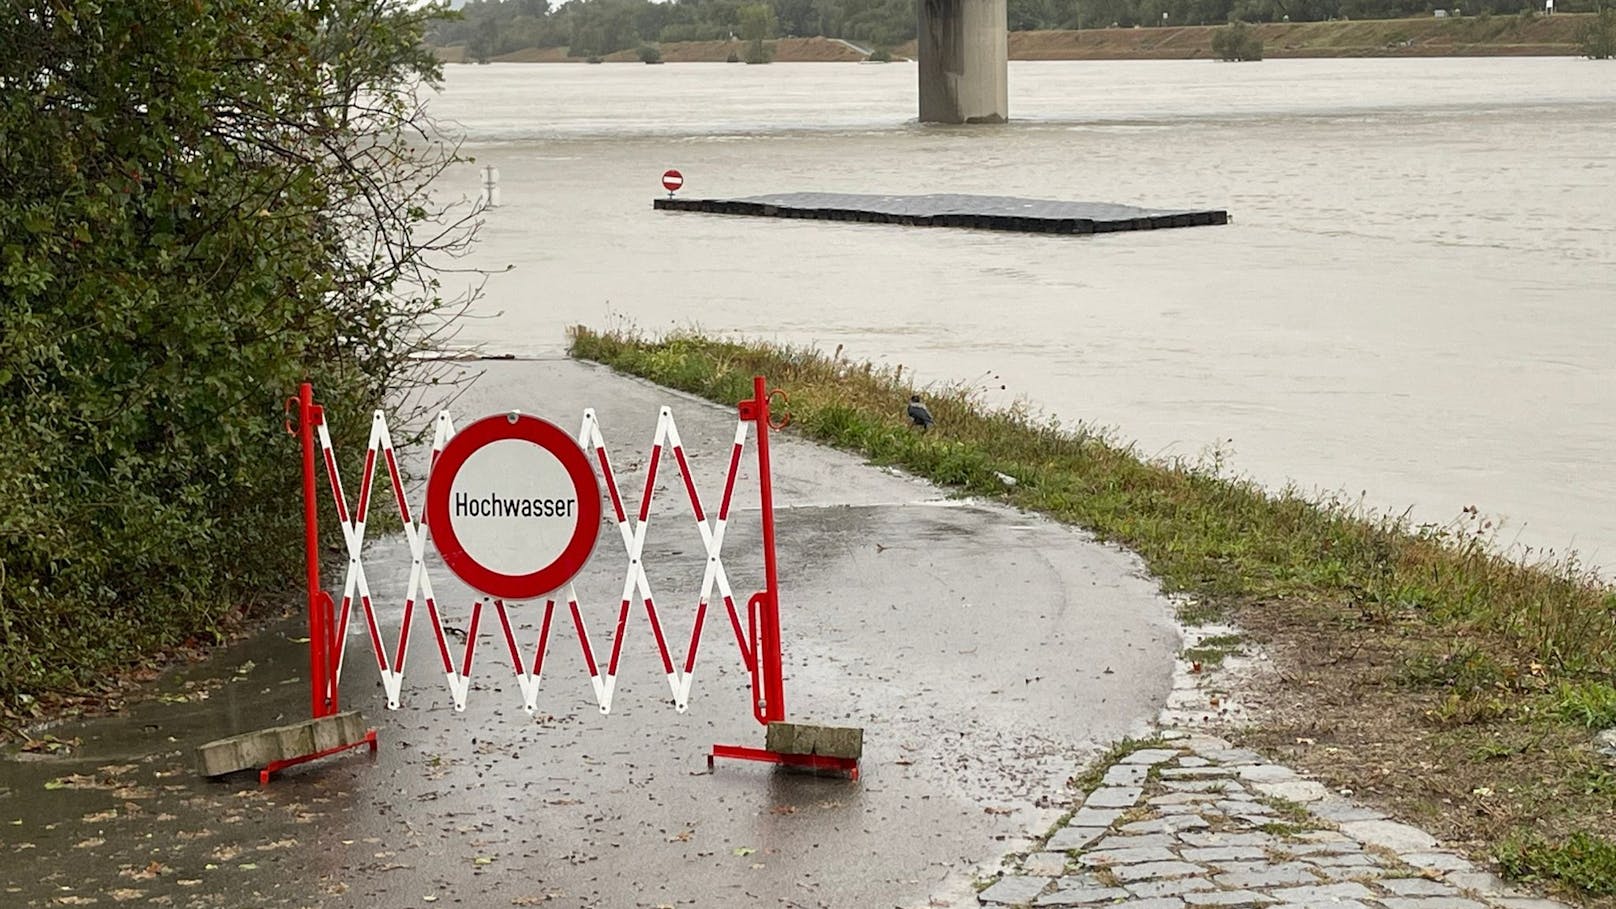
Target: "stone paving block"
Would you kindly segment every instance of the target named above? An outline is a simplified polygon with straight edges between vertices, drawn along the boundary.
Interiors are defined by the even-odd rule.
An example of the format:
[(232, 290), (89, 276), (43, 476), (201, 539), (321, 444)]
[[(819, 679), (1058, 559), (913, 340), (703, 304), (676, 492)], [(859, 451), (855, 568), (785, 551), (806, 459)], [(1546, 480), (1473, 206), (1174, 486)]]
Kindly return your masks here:
[(1039, 906), (1060, 907), (1079, 906), (1106, 903), (1127, 898), (1131, 895), (1123, 888), (1111, 888), (1095, 886), (1080, 886), (1069, 888), (1062, 888), (1038, 898), (1034, 905)]
[(1197, 756), (1181, 756), (1177, 762), (1178, 765), (1183, 768), (1195, 768), (1206, 767), (1211, 763), (1204, 758)]
[(1162, 786), (1169, 791), (1190, 792), (1214, 792), (1233, 795), (1246, 792), (1245, 788), (1231, 779), (1162, 779)]
[(1435, 838), (1421, 830), (1399, 822), (1387, 820), (1367, 820), (1341, 823), (1342, 832), (1362, 842), (1380, 846), (1402, 853), (1427, 850), (1437, 845)]
[(1285, 844), (1282, 848), (1293, 855), (1300, 856), (1339, 855), (1357, 855), (1362, 854), (1362, 846), (1356, 841), (1343, 837), (1334, 841), (1293, 843)]
[(1425, 878), (1386, 878), (1377, 883), (1397, 896), (1459, 896), (1456, 888), (1446, 883)]
[(1183, 900), (1177, 897), (1157, 897), (1159, 898), (1135, 899), (1115, 904), (1118, 909), (1184, 909)]
[(1157, 833), (1138, 835), (1128, 835), (1120, 833), (1112, 833), (1093, 844), (1093, 851), (1147, 848), (1152, 847), (1171, 847), (1179, 844), (1178, 838), (1168, 833)]
[(1359, 848), (1361, 844), (1338, 831), (1330, 830), (1312, 830), (1293, 835), (1293, 839), (1309, 843), (1332, 843), (1349, 844), (1354, 848)]
[(1119, 849), (1085, 852), (1078, 861), (1085, 866), (1118, 866), (1133, 865), (1151, 862), (1170, 862), (1179, 858), (1170, 850), (1163, 847), (1145, 847), (1147, 848)]
[(1068, 856), (1063, 852), (1053, 851), (1043, 851), (1030, 854), (1022, 862), (1021, 869), (1024, 875), (1042, 877), (1057, 877), (1065, 872), (1068, 860)]
[(1282, 903), (1275, 905), (1272, 909), (1370, 909), (1373, 905), (1355, 900), (1335, 900), (1316, 903)]
[(1170, 729), (1159, 732), (1159, 737), (1165, 741), (1177, 741), (1189, 738), (1191, 733), (1181, 730)]
[(1220, 847), (1188, 847), (1180, 849), (1180, 857), (1187, 861), (1210, 863), (1256, 860), (1265, 859), (1264, 849), (1253, 846), (1222, 846)]
[(1272, 897), (1259, 892), (1244, 890), (1216, 890), (1202, 893), (1190, 893), (1184, 895), (1185, 902), (1192, 907), (1216, 907), (1261, 906), (1278, 901)]
[(1183, 895), (1187, 893), (1214, 889), (1214, 885), (1204, 877), (1197, 876), (1165, 880), (1144, 881), (1128, 884), (1126, 889), (1135, 897), (1144, 898)]
[(1262, 764), (1268, 762), (1261, 755), (1247, 749), (1231, 748), (1216, 750), (1206, 750), (1196, 749), (1198, 754), (1213, 762), (1228, 765)]
[(1163, 795), (1155, 796), (1148, 800), (1151, 806), (1160, 806), (1181, 805), (1208, 802), (1214, 802), (1222, 798), (1221, 793), (1213, 792), (1171, 792)]
[(1474, 870), (1474, 866), (1467, 860), (1451, 853), (1434, 851), (1432, 852), (1408, 852), (1400, 853), (1399, 858), (1413, 867), (1447, 872), (1466, 872)]
[(1245, 889), (1317, 884), (1320, 880), (1312, 867), (1303, 863), (1291, 862), (1270, 865), (1247, 871), (1233, 871), (1215, 876), (1213, 881), (1224, 887)]
[(765, 746), (768, 750), (788, 754), (810, 754), (850, 759), (862, 758), (863, 730), (859, 727), (839, 727), (811, 724), (779, 722), (771, 722), (766, 727)]
[(1361, 884), (1354, 882), (1342, 882), (1323, 885), (1292, 887), (1268, 890), (1269, 894), (1279, 899), (1282, 903), (1299, 904), (1315, 904), (1335, 902), (1345, 900), (1377, 899), (1376, 893)]
[(1136, 751), (1122, 759), (1121, 763), (1153, 765), (1162, 763), (1179, 755), (1178, 750), (1154, 749), (1144, 749)]
[(1267, 806), (1254, 801), (1235, 799), (1226, 799), (1216, 803), (1217, 808), (1229, 814), (1246, 815), (1270, 815), (1274, 811)]
[(1328, 789), (1320, 782), (1308, 780), (1294, 780), (1287, 782), (1259, 783), (1253, 785), (1257, 790), (1272, 797), (1281, 798), (1294, 802), (1303, 803), (1321, 800), (1329, 794)]
[(1504, 909), (1569, 909), (1566, 905), (1553, 900), (1529, 897), (1503, 897), (1493, 900)]
[(1380, 867), (1375, 858), (1366, 854), (1358, 853), (1356, 854), (1328, 854), (1314, 855), (1306, 857), (1306, 861), (1323, 868)]
[(1274, 764), (1261, 764), (1237, 767), (1237, 772), (1240, 779), (1251, 782), (1258, 782), (1265, 783), (1294, 781), (1299, 778), (1298, 774), (1289, 768)]
[(1123, 809), (1104, 809), (1092, 807), (1086, 805), (1079, 809), (1069, 822), (1069, 826), (1082, 827), (1108, 827), (1123, 814)]
[(1385, 814), (1364, 807), (1332, 795), (1309, 804), (1308, 809), (1311, 813), (1325, 820), (1337, 823), (1385, 819)]
[(1085, 802), (1085, 807), (1102, 808), (1131, 808), (1136, 804), (1143, 792), (1142, 788), (1138, 786), (1103, 786), (1090, 793)]
[(1217, 766), (1200, 765), (1195, 766), (1167, 768), (1160, 771), (1160, 775), (1163, 780), (1221, 778), (1229, 779), (1234, 777), (1235, 773), (1234, 769)]
[(1028, 903), (1038, 896), (1050, 883), (1048, 878), (1019, 875), (1007, 875), (977, 895), (981, 903), (992, 905), (1014, 905)]
[(1139, 864), (1111, 866), (1112, 874), (1125, 883), (1138, 881), (1171, 878), (1204, 873), (1204, 869), (1197, 865), (1175, 860)]
[(1450, 896), (1432, 896), (1428, 897), (1380, 897), (1379, 902), (1388, 909), (1487, 909), (1486, 904), (1475, 900)]
[(1448, 871), (1443, 875), (1445, 880), (1465, 890), (1473, 891), (1480, 895), (1488, 897), (1499, 896), (1518, 896), (1522, 895), (1501, 878), (1489, 872), (1468, 868)]
[(1068, 825), (1057, 830), (1050, 838), (1045, 847), (1049, 851), (1064, 851), (1082, 849), (1106, 833), (1107, 828), (1101, 827), (1082, 827)]
[(1232, 747), (1230, 742), (1221, 738), (1205, 734), (1192, 734), (1184, 743), (1200, 757), (1207, 757), (1207, 752), (1215, 752), (1227, 750)]
[(1195, 847), (1241, 846), (1254, 846), (1265, 847), (1277, 845), (1275, 838), (1267, 834), (1254, 832), (1242, 833), (1226, 833), (1205, 832), (1201, 833), (1184, 833), (1179, 838), (1188, 845)]
[(1151, 818), (1145, 820), (1135, 821), (1124, 824), (1118, 828), (1121, 833), (1133, 835), (1144, 835), (1164, 833), (1169, 831), (1168, 820), (1164, 818)]
[(1156, 812), (1164, 816), (1193, 816), (1205, 813), (1221, 816), (1221, 812), (1214, 811), (1205, 803), (1183, 803), (1152, 806)]
[(1131, 786), (1140, 784), (1147, 778), (1150, 769), (1148, 765), (1126, 764), (1117, 764), (1108, 769), (1102, 780), (1102, 785), (1111, 786)]

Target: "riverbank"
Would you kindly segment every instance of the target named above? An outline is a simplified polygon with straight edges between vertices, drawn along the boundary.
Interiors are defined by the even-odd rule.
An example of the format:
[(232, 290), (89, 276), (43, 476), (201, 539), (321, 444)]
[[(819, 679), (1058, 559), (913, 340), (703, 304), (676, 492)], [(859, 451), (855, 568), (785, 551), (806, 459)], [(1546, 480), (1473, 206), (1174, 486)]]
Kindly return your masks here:
[[(1563, 14), (1552, 16), (1491, 16), (1318, 22), (1262, 23), (1254, 25), (1269, 58), (1343, 57), (1580, 56), (1578, 33), (1591, 14)], [(1212, 26), (1031, 31), (1011, 31), (1008, 37), (1008, 53), (1011, 60), (1211, 59)], [(769, 42), (775, 62), (861, 62), (866, 56), (851, 45), (830, 38), (782, 38)], [(723, 62), (744, 57), (743, 41), (710, 41), (659, 44), (664, 62)], [(491, 58), (493, 62), (582, 63), (583, 57), (568, 57), (566, 47), (525, 49)], [(445, 62), (466, 63), (463, 46), (434, 49)], [(623, 50), (601, 58), (603, 62), (640, 62), (637, 51)], [(912, 40), (891, 50), (896, 59), (912, 59), (918, 53)]]
[(1152, 462), (1096, 427), (1047, 424), (1024, 410), (986, 411), (970, 388), (927, 390), (939, 430), (922, 436), (903, 425), (903, 370), (887, 371), (812, 352), (686, 336), (655, 341), (577, 330), (573, 354), (716, 400), (737, 400), (750, 374), (763, 372), (787, 392), (798, 432), (969, 493), (998, 499), (1075, 524), (1136, 551), (1167, 590), (1190, 598), (1182, 617), (1191, 623), (1231, 618), (1271, 654), (1278, 670), (1258, 693), (1265, 706), (1257, 726), (1237, 732), (1242, 741), (1429, 830), (1519, 880), (1542, 882), (1585, 906), (1616, 906), (1616, 821), (1608, 810), (1616, 791), (1616, 767), (1595, 748), (1593, 731), (1616, 725), (1616, 592), (1571, 561), (1524, 565), (1496, 555), (1486, 518), (1469, 512), (1448, 526), (1410, 526), (1404, 519), (1367, 513), (1355, 502), (1315, 501), (1291, 489), (1270, 493), (1209, 463)]

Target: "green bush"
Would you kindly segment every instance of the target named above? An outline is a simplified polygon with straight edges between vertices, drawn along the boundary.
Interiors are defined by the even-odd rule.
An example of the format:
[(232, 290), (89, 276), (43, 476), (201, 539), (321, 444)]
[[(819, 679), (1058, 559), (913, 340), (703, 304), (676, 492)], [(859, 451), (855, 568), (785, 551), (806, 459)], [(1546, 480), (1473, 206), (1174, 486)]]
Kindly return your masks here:
[(1264, 44), (1254, 28), (1239, 20), (1234, 20), (1224, 27), (1214, 30), (1212, 34), (1212, 50), (1219, 60), (1230, 62), (1245, 61), (1259, 61), (1263, 59)]
[(316, 381), (339, 445), (362, 447), (372, 411), (414, 378), (422, 324), (444, 306), (421, 258), (433, 250), (415, 231), (442, 231), (424, 189), (455, 158), (442, 144), (403, 141), (422, 125), (413, 91), (442, 73), (420, 40), (432, 12), (398, 0), (333, 0), (320, 4), (66, 0), (16, 5), (0, 26), (0, 287), (0, 440), (9, 462), (0, 475), (0, 711), (26, 712), (42, 691), (70, 688), (122, 659), (193, 638), (208, 639), (226, 618), (246, 607), (294, 598), (302, 555), (298, 447), (282, 430), (282, 403), (305, 377)]
[(867, 59), (869, 62), (884, 63), (891, 62), (892, 56), (890, 50), (884, 47), (877, 47), (868, 55)]
[(1605, 6), (1600, 9), (1595, 17), (1584, 25), (1580, 31), (1579, 38), (1582, 54), (1589, 59), (1601, 60), (1616, 58), (1616, 7)]
[(638, 57), (643, 63), (650, 64), (659, 64), (663, 63), (663, 59), (660, 49), (655, 45), (641, 45), (638, 50)]

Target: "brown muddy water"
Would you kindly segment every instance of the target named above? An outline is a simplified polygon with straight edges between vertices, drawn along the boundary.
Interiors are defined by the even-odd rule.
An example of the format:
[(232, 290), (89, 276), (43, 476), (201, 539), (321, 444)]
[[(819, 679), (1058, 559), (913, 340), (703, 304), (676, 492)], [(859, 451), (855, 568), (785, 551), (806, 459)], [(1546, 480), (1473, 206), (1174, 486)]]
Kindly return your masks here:
[[(1290, 481), (1445, 522), (1471, 504), (1503, 520), (1500, 543), (1579, 549), (1596, 564), (1616, 560), (1616, 360), (1616, 162), (1608, 138), (1616, 120), (1616, 82), (1592, 60), (1542, 59), (1274, 60), (1246, 66), (1197, 61), (1011, 63), (1011, 125), (968, 129), (917, 126), (913, 65), (452, 66), (434, 110), (462, 127), (477, 161), (450, 191), (477, 193), (476, 167), (498, 166), (503, 206), (489, 213), (472, 264), (502, 268), (456, 342), (500, 352), (556, 352), (568, 323), (702, 329), (833, 349), (913, 369), (925, 382), (976, 381), (998, 401), (1023, 396), (1060, 418), (1109, 424), (1148, 455), (1199, 457), (1218, 447), (1231, 467), (1275, 486)], [(881, 193), (965, 192), (1162, 206), (1228, 208), (1229, 227), (1081, 238), (746, 219), (651, 211), (665, 168), (680, 168), (690, 197), (809, 191)]]

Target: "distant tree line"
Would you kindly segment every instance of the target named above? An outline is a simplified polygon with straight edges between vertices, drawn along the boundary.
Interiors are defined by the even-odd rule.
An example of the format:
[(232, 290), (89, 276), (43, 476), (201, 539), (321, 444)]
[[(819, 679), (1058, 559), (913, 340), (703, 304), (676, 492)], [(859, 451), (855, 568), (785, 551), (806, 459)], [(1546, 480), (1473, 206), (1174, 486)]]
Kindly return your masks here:
[[(582, 0), (553, 5), (549, 0), (468, 0), (458, 20), (439, 22), (427, 39), (436, 46), (465, 45), (469, 58), (484, 59), (528, 48), (565, 47), (572, 56), (595, 56), (655, 43), (702, 40), (754, 40), (742, 34), (760, 20), (769, 23), (768, 37), (823, 35), (874, 47), (891, 47), (914, 38), (918, 20), (915, 0)], [(1512, 14), (1541, 10), (1542, 0), (1073, 0), (1008, 0), (1008, 22), (1011, 30), (1063, 29), (1173, 25), (1220, 25), (1227, 22), (1316, 21), (1335, 19), (1375, 19), (1429, 16), (1434, 9), (1456, 10), (1466, 16)], [(1592, 11), (1601, 0), (1560, 0), (1555, 6), (1562, 12)]]

